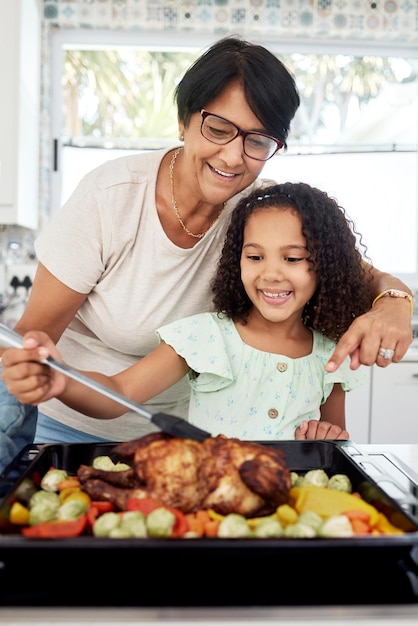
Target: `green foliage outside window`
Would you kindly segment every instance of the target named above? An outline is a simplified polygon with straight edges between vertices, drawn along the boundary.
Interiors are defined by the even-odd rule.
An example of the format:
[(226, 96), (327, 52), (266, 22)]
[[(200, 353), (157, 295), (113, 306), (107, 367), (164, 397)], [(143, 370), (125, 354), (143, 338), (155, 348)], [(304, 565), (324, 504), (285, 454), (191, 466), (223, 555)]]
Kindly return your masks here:
[[(92, 49), (66, 49), (63, 83), (64, 117), (63, 143), (67, 145), (124, 148), (152, 148), (171, 143), (177, 139), (178, 132), (176, 107), (173, 99), (174, 87), (201, 51), (152, 51), (126, 46), (116, 48)], [(377, 98), (387, 85), (409, 83), (417, 80), (417, 59), (393, 59), (377, 56), (292, 54), (278, 56), (295, 76), (301, 96), (301, 105), (293, 121), (289, 138), (289, 145), (327, 145), (338, 144), (340, 137), (351, 121), (372, 99)]]

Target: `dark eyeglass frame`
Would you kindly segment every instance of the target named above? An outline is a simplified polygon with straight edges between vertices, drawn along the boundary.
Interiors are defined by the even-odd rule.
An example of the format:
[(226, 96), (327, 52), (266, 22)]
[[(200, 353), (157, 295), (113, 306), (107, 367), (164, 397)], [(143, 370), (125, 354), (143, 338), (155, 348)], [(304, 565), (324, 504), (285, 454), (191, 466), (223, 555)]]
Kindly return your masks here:
[[(231, 121), (227, 119), (212, 113), (202, 108), (200, 112), (202, 119), (200, 130), (203, 137), (212, 143), (219, 145), (226, 145), (231, 142), (239, 136), (242, 136), (243, 140), (243, 151), (246, 156), (252, 159), (260, 161), (266, 161), (273, 157), (284, 145), (280, 140), (267, 134), (256, 131), (244, 131)], [(216, 118), (228, 124), (236, 129), (236, 134), (231, 138), (226, 141), (219, 142), (207, 137), (203, 132), (204, 121), (210, 116)], [(272, 141), (276, 144), (276, 148), (271, 155), (264, 159), (255, 157), (246, 153), (245, 143), (246, 137), (250, 135), (254, 135), (266, 138)]]

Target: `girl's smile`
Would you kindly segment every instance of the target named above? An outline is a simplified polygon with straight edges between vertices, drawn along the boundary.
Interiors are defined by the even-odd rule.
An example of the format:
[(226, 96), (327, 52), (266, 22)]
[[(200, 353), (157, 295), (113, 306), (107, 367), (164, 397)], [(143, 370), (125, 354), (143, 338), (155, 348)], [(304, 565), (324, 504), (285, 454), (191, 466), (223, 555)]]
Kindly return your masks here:
[(289, 291), (277, 293), (271, 292), (273, 291), (260, 290), (260, 292), (264, 298), (266, 302), (275, 305), (282, 305), (288, 302), (293, 292)]

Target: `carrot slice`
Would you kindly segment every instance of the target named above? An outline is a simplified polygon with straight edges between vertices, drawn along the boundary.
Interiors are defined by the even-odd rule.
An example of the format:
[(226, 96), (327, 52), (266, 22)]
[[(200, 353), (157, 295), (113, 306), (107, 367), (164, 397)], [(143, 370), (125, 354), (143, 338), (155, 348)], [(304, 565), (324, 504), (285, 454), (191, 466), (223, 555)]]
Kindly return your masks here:
[(200, 520), (204, 524), (212, 519), (209, 514), (209, 512), (205, 509), (200, 509), (195, 512), (195, 514), (196, 518)]
[(371, 534), (370, 533), (372, 529), (370, 525), (366, 522), (358, 518), (353, 518), (350, 522), (354, 533), (357, 535)]
[(186, 518), (190, 532), (192, 532), (198, 537), (204, 537), (204, 523), (201, 519), (200, 520), (194, 512), (190, 514), (186, 514)]
[(219, 530), (220, 521), (219, 520), (209, 519), (211, 520), (207, 521), (204, 527), (204, 533), (206, 537), (211, 537), (213, 538), (218, 536), (218, 528)]
[(79, 479), (76, 477), (69, 477), (65, 479), (58, 483), (58, 491), (60, 492), (71, 488), (75, 489), (76, 488), (80, 489), (81, 485)]
[(369, 524), (370, 520), (370, 514), (366, 511), (358, 509), (359, 510), (356, 509), (352, 510), (344, 511), (343, 514), (351, 521), (355, 519), (360, 520), (364, 522)]

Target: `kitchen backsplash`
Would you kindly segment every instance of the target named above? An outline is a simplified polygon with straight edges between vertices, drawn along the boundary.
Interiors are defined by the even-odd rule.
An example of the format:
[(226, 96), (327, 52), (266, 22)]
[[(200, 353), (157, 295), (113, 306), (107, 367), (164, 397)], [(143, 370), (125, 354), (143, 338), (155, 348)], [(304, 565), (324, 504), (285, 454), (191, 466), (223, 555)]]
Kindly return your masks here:
[(378, 39), (410, 41), (418, 39), (418, 2), (407, 1), (401, 2), (377, 0), (372, 1), (358, 0), (280, 0), (199, 0), (195, 2), (187, 0), (43, 0), (43, 21), (55, 27), (66, 28), (113, 28), (142, 30), (226, 33), (239, 33), (250, 36), (269, 35), (273, 37), (301, 38), (305, 37), (322, 39), (331, 38), (357, 38)]

